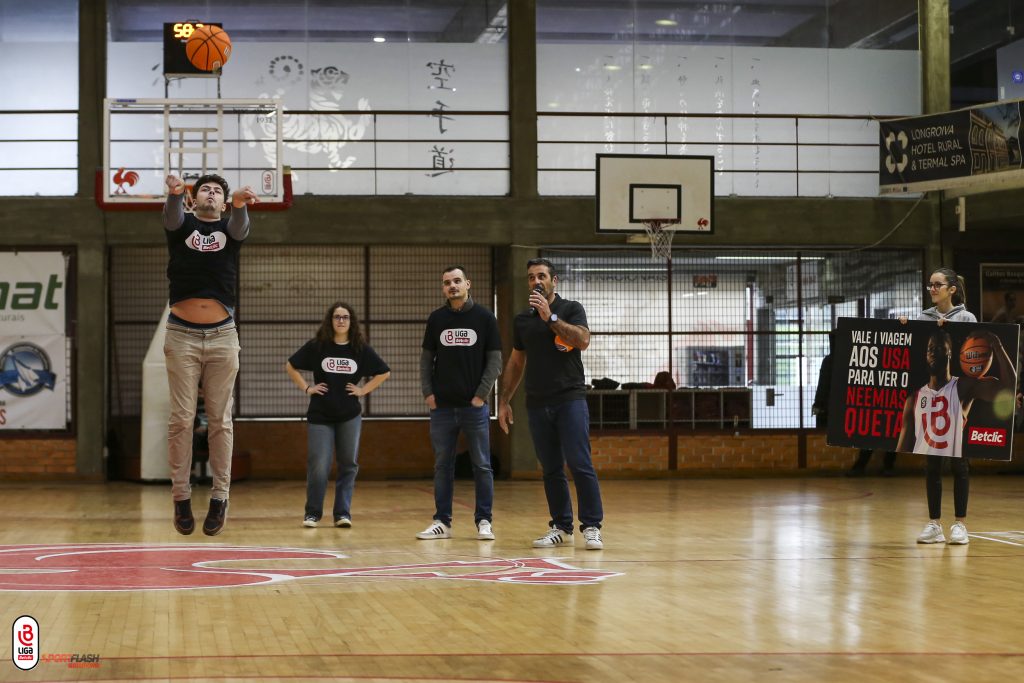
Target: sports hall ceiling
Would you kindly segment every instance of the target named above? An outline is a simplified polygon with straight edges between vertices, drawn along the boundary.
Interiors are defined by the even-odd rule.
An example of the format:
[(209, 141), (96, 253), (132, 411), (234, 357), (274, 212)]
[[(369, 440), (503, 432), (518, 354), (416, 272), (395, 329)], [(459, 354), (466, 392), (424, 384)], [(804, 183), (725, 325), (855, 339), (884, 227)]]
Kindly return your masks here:
[[(794, 47), (913, 49), (917, 44), (917, 0), (536, 0), (538, 42), (660, 43)], [(376, 37), (392, 42), (498, 42), (505, 40), (507, 0), (178, 0), (106, 0), (109, 16), (109, 37), (115, 41), (160, 41), (163, 23), (192, 19), (223, 22), (235, 40), (368, 42)], [(995, 49), (1024, 37), (1024, 0), (950, 0), (952, 82), (954, 106), (996, 100)], [(66, 0), (35, 0), (18, 8), (16, 17), (0, 8), (0, 39), (30, 40), (33, 32), (45, 31), (39, 38), (53, 40), (54, 26), (68, 26), (68, 22), (38, 20), (68, 12)]]

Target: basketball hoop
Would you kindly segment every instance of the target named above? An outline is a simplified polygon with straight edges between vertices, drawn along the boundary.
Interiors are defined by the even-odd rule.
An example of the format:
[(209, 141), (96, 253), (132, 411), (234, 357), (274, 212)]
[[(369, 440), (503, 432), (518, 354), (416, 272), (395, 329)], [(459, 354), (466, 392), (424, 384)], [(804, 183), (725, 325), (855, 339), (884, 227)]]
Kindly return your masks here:
[(652, 259), (657, 260), (661, 259), (670, 260), (671, 258), (672, 241), (675, 231), (670, 229), (666, 230), (667, 226), (677, 225), (680, 221), (667, 219), (649, 219), (642, 222), (650, 243)]

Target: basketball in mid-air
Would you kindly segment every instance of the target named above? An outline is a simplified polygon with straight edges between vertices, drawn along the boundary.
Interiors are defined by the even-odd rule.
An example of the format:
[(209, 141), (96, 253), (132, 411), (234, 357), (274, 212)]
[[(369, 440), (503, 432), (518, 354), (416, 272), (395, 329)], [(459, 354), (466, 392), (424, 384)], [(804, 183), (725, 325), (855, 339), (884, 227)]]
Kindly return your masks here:
[(198, 69), (204, 71), (213, 71), (221, 69), (229, 60), (231, 53), (231, 39), (225, 31), (217, 26), (202, 25), (196, 27), (186, 43), (186, 55), (191, 63)]
[(993, 356), (992, 349), (988, 341), (984, 338), (972, 336), (967, 338), (961, 347), (959, 356), (961, 368), (965, 374), (974, 377), (981, 377), (987, 372), (991, 365)]

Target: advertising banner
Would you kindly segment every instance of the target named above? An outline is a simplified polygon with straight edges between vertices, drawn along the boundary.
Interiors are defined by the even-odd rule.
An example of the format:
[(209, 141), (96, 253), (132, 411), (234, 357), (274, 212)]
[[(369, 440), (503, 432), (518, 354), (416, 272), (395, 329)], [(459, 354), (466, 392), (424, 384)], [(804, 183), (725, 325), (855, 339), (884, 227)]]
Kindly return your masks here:
[(0, 251), (0, 430), (65, 429), (68, 425), (68, 348), (65, 331), (66, 309), (66, 260), (62, 252)]
[(969, 186), (1017, 175), (1024, 179), (1020, 135), (1021, 101), (982, 105), (945, 113), (880, 121), (880, 149), (879, 184), (882, 194), (925, 191)]
[(68, 391), (66, 353), (66, 341), (64, 335), (35, 335), (29, 339), (0, 336), (0, 430), (18, 430), (63, 429), (67, 427), (67, 395)]
[(831, 445), (946, 456), (1011, 460), (1014, 417), (1019, 327), (1002, 324), (911, 321), (839, 318), (834, 342), (827, 442)]
[(1024, 264), (990, 264), (980, 265), (981, 301), (981, 322), (1024, 324)]

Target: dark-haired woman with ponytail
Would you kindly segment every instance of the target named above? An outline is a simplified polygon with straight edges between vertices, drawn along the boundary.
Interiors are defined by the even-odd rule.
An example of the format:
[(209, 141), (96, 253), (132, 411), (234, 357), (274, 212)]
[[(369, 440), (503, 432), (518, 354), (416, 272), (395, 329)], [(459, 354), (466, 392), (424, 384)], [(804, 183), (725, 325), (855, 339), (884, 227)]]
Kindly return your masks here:
[[(285, 365), (291, 381), (310, 398), (308, 410), (307, 494), (303, 526), (316, 527), (322, 516), (324, 498), (332, 462), (332, 455), (336, 455), (338, 466), (333, 513), (334, 526), (351, 527), (351, 501), (356, 477), (362, 408), (359, 398), (372, 392), (390, 376), (390, 369), (364, 340), (356, 313), (348, 303), (336, 302), (329, 307), (315, 337), (293, 354)], [(313, 372), (313, 383), (307, 382), (298, 370)]]
[[(950, 462), (954, 480), (954, 502), (955, 522), (950, 528), (949, 544), (967, 544), (969, 540), (964, 521), (966, 517), (969, 488), (969, 464), (966, 457), (926, 454), (926, 490), (930, 519), (917, 539), (917, 543), (930, 544), (947, 542), (940, 522), (942, 491), (942, 467), (945, 460)], [(940, 267), (932, 273), (926, 286), (933, 306), (921, 312), (917, 320), (936, 321), (941, 326), (947, 321), (977, 323), (975, 315), (966, 310), (964, 279), (950, 268)], [(904, 450), (914, 444), (907, 436), (916, 430), (913, 411), (917, 393), (908, 397), (904, 420), (910, 415), (910, 424), (905, 424), (897, 450)], [(948, 344), (935, 344), (936, 348), (946, 357), (944, 374), (948, 375), (949, 356), (953, 353)], [(961, 424), (964, 420), (953, 420), (951, 424)], [(932, 354), (932, 345), (930, 341), (928, 354)], [(906, 317), (901, 317), (899, 321), (906, 323)], [(961, 435), (954, 436), (958, 444)], [(971, 403), (964, 403), (968, 410)], [(956, 410), (960, 410), (958, 398)], [(929, 355), (929, 365), (933, 361)]]

